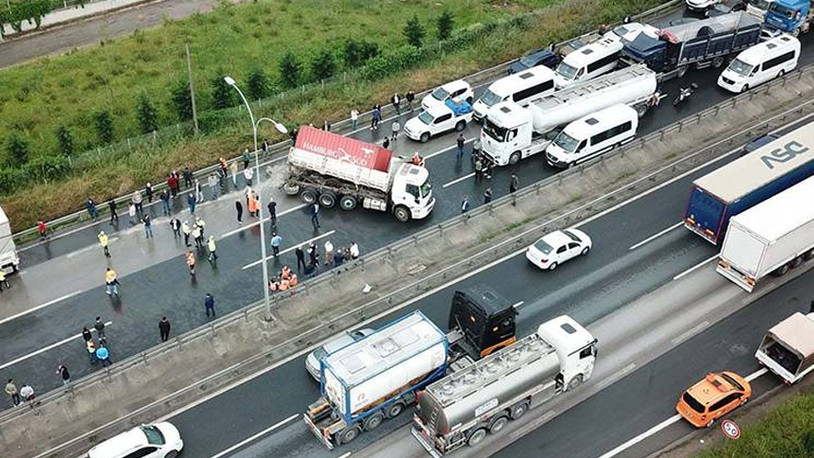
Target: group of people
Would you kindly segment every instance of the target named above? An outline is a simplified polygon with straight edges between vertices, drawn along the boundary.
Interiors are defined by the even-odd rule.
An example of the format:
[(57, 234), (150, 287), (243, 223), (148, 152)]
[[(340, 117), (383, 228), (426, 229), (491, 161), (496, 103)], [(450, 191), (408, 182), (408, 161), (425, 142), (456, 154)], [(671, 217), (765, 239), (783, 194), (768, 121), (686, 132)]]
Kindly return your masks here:
[(34, 391), (32, 387), (26, 384), (23, 384), (19, 391), (13, 379), (9, 378), (5, 387), (5, 391), (10, 398), (12, 405), (16, 407), (24, 401), (32, 401), (35, 397)]
[(297, 275), (291, 271), (291, 269), (285, 264), (281, 269), (278, 275), (269, 279), (269, 289), (272, 294), (278, 291), (286, 291), (293, 288), (298, 285), (299, 281)]
[(90, 364), (95, 365), (100, 362), (103, 368), (112, 364), (106, 338), (104, 330), (104, 324), (98, 316), (94, 327), (97, 332), (97, 339), (94, 339), (93, 335), (87, 327), (83, 328), (82, 334), (88, 354)]

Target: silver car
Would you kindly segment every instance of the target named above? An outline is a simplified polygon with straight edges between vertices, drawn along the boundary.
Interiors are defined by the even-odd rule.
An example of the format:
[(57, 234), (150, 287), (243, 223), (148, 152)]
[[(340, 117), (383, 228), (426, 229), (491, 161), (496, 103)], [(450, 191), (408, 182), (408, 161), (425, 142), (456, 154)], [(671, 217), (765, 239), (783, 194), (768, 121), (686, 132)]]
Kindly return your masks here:
[(360, 330), (346, 331), (335, 339), (317, 348), (307, 356), (305, 365), (307, 370), (315, 380), (321, 381), (321, 368), (320, 362), (322, 358), (352, 343), (360, 340), (374, 332), (374, 330), (369, 328), (359, 329)]

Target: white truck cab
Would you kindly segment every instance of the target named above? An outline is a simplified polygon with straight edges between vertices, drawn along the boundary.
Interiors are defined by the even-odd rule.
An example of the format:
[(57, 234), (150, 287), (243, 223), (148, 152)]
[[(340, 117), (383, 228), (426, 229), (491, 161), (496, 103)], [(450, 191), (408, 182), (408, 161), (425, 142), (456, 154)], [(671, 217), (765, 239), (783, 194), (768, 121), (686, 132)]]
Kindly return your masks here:
[(539, 325), (537, 334), (556, 349), (560, 362), (560, 373), (563, 391), (575, 388), (591, 377), (595, 361), (597, 339), (585, 328), (566, 314)]
[(8, 218), (0, 206), (0, 267), (4, 270), (10, 270), (14, 272), (18, 271), (20, 263), (20, 261), (13, 238)]
[(407, 137), (425, 143), (432, 137), (452, 130), (461, 131), (465, 129), (467, 123), (471, 121), (473, 114), (472, 107), (465, 101), (456, 102), (452, 100), (448, 100), (442, 105), (431, 106), (427, 109), (422, 111), (419, 115), (407, 121), (404, 126), (404, 131)]
[(521, 160), (538, 152), (544, 151), (547, 146), (556, 136), (555, 130), (540, 138), (534, 131), (532, 112), (512, 102), (502, 102), (492, 107), (484, 123), (481, 133), (481, 142), (483, 151), (495, 165), (502, 166), (509, 164), (515, 164)]
[[(432, 187), (430, 180), (429, 173), (426, 168), (409, 163), (404, 163), (400, 167), (393, 178), (391, 193), (392, 206), (394, 215), (400, 221), (406, 221), (410, 219), (422, 219), (428, 216), (434, 207), (435, 200), (432, 194)], [(362, 204), (366, 208), (377, 208), (369, 205), (367, 201)], [(410, 213), (405, 219), (404, 208), (408, 209)], [(386, 202), (380, 203), (386, 206)]]

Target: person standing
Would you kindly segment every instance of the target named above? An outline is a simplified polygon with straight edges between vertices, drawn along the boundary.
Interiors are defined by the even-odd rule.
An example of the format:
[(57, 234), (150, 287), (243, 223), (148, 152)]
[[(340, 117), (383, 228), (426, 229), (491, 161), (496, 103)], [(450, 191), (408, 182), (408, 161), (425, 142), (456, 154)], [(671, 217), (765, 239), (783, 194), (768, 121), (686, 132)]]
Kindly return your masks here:
[(204, 197), (201, 188), (200, 180), (196, 177), (194, 180), (194, 191), (197, 204), (198, 203), (200, 203), (204, 201)]
[(311, 207), (311, 220), (314, 230), (320, 229), (319, 212), (320, 210), (319, 205), (316, 201)]
[(270, 200), (267, 206), (268, 212), (269, 212), (270, 220), (272, 225), (276, 225), (276, 221), (277, 217), (276, 212), (276, 207), (277, 203), (273, 200)]
[(88, 198), (86, 202), (86, 207), (87, 211), (92, 219), (95, 220), (98, 218), (98, 211), (96, 207), (95, 203), (92, 198)]
[(137, 190), (132, 194), (131, 201), (135, 207), (138, 214), (142, 214), (143, 212), (143, 197), (140, 190)]
[(415, 98), (415, 94), (412, 90), (408, 90), (408, 91), (405, 96), (405, 97), (409, 111), (412, 112), (413, 110), (413, 102)]
[(484, 191), (483, 197), (484, 203), (485, 204), (489, 204), (492, 200), (492, 191), (491, 187), (487, 187)]
[(270, 243), (273, 251), (273, 255), (275, 258), (278, 257), (281, 245), (283, 240), (281, 236), (275, 232), (273, 232), (272, 235)]
[(117, 212), (117, 206), (116, 201), (112, 199), (108, 202), (108, 206), (110, 214), (110, 220), (108, 224), (113, 225), (114, 221), (114, 219), (117, 224), (119, 220), (119, 218)]
[(4, 291), (3, 290), (3, 285), (5, 285), (7, 289), (10, 289), (10, 285), (8, 281), (7, 280), (5, 270), (0, 268), (0, 292)]
[(332, 131), (331, 130), (331, 126), (330, 124), (326, 119), (323, 124), (322, 130), (328, 132)]
[(208, 252), (209, 250), (208, 261), (211, 263), (217, 260), (216, 248), (216, 244), (214, 235), (210, 235), (207, 244)]
[(382, 147), (385, 149), (389, 149), (390, 143), (390, 137), (385, 137), (384, 141), (383, 139)]
[(189, 193), (188, 195), (187, 193), (187, 201), (190, 213), (193, 214), (195, 213), (196, 204), (196, 200), (194, 195), (193, 193)]
[(352, 130), (356, 130), (358, 125), (358, 121), (359, 113), (357, 109), (353, 108), (350, 113), (350, 115), (352, 123)]
[(112, 268), (108, 267), (106, 269), (105, 275), (106, 291), (108, 295), (113, 295), (118, 296), (119, 294), (118, 287), (120, 283), (118, 282), (117, 274)]
[(94, 330), (95, 329), (99, 338), (104, 338), (106, 337), (105, 332), (105, 325), (102, 321), (100, 315), (95, 318)]
[(136, 206), (131, 202), (129, 206), (128, 207), (128, 212), (131, 226), (136, 224), (136, 217), (137, 213), (136, 210)]
[(326, 266), (330, 264), (333, 260), (334, 245), (328, 240), (327, 239), (324, 245), (324, 261)]
[(248, 148), (245, 148), (243, 154), (242, 152), (241, 161), (242, 159), (244, 169), (245, 169), (249, 168), (249, 164), (251, 157), (250, 153)]
[(95, 356), (97, 360), (101, 362), (102, 367), (105, 367), (113, 363), (111, 362), (109, 351), (107, 347), (101, 344), (96, 350)]
[(376, 129), (378, 129), (378, 125), (381, 120), (381, 111), (379, 106), (378, 104), (373, 107), (373, 109), (371, 121), (371, 130)]
[(26, 384), (25, 384), (21, 387), (20, 392), (21, 397), (22, 395), (22, 399), (26, 401), (30, 401), (34, 399), (35, 397), (34, 391), (32, 387)]
[(462, 159), (464, 151), (465, 139), (463, 135), (463, 133), (460, 133), (456, 141), (457, 147), (457, 159)]
[(237, 215), (237, 221), (239, 225), (242, 224), (243, 206), (239, 199), (236, 199), (235, 204), (236, 211)]
[(70, 375), (67, 367), (63, 365), (59, 365), (56, 371), (56, 372), (60, 377), (62, 381), (63, 385), (68, 385), (70, 382)]
[(39, 220), (37, 226), (40, 237), (41, 240), (45, 240), (47, 236), (47, 227), (46, 223), (42, 220)]
[(172, 218), (170, 221), (170, 225), (172, 229), (174, 236), (174, 238), (177, 238), (181, 236), (181, 223), (179, 219), (177, 218)]
[(249, 216), (254, 217), (258, 210), (257, 205), (257, 201), (255, 198), (253, 193), (249, 195), (248, 200), (248, 204)]
[(153, 200), (154, 191), (150, 182), (147, 182), (145, 188), (145, 193), (147, 197), (148, 203), (151, 204)]
[(395, 119), (392, 123), (391, 129), (392, 131), (392, 140), (394, 143), (397, 139), (398, 133), (400, 131), (401, 127), (397, 119)]
[(192, 186), (194, 176), (192, 171), (187, 167), (186, 166), (182, 172), (184, 183), (185, 188), (188, 188)]
[(357, 243), (354, 241), (352, 241), (349, 248), (349, 252), (351, 259), (355, 260), (355, 259), (359, 258), (360, 254), (359, 248)]
[(207, 293), (205, 296), (204, 306), (205, 305), (206, 316), (209, 317), (211, 312), (212, 317), (215, 317), (215, 302), (214, 298), (211, 293)]
[(208, 180), (208, 184), (210, 188), (211, 194), (211, 199), (214, 200), (217, 198), (217, 194), (218, 178), (214, 172), (212, 172), (209, 177)]
[(86, 327), (83, 327), (82, 334), (83, 340), (86, 342), (92, 339), (92, 334), (90, 330)]
[(187, 266), (188, 264), (189, 272), (191, 277), (195, 277), (195, 270), (196, 260), (193, 251), (188, 249), (186, 255), (185, 255)]
[(391, 98), (391, 102), (393, 105), (396, 111), (397, 115), (400, 115), (400, 106), (401, 98), (399, 94), (395, 92)]
[(461, 210), (462, 214), (463, 214), (467, 213), (470, 208), (470, 204), (468, 196), (464, 196), (461, 206)]
[(92, 338), (91, 340), (87, 341), (86, 344), (86, 350), (88, 354), (89, 360), (90, 365), (95, 365), (97, 361), (96, 354), (96, 347), (95, 343)]
[(519, 184), (519, 180), (516, 174), (512, 173), (510, 178), (509, 191), (512, 195), (513, 194), (518, 190)]
[(246, 186), (252, 186), (252, 181), (254, 172), (253, 168), (249, 167), (246, 167), (243, 172), (245, 181), (246, 181)]
[(299, 272), (301, 268), (300, 266), (302, 266), (302, 270), (305, 270), (306, 266), (304, 249), (303, 251), (302, 246), (298, 246), (295, 250), (295, 254), (297, 259), (297, 268)]
[(236, 160), (230, 163), (229, 167), (229, 171), (231, 175), (234, 187), (237, 188), (237, 184), (238, 164)]
[(158, 327), (160, 332), (160, 336), (161, 342), (165, 342), (168, 340), (171, 328), (171, 324), (165, 315), (159, 322)]
[(143, 218), (142, 217), (142, 221), (144, 225), (146, 236), (148, 238), (153, 238), (152, 223), (151, 218), (149, 214), (145, 214)]
[(161, 200), (163, 213), (164, 215), (168, 216), (171, 214), (171, 210), (169, 202), (170, 198), (169, 192), (165, 189), (159, 194), (159, 199)]
[(184, 235), (184, 242), (186, 247), (190, 247), (189, 238), (190, 238), (191, 230), (187, 220), (184, 220), (182, 224), (182, 231)]
[(318, 249), (315, 242), (311, 242), (308, 249), (309, 259), (311, 266), (315, 269), (319, 269), (319, 256)]
[(98, 235), (99, 244), (103, 248), (103, 252), (106, 257), (111, 257), (108, 246), (109, 244), (109, 238), (107, 234), (103, 231), (99, 231), (101, 232)]
[(19, 405), (21, 401), (18, 391), (13, 379), (10, 378), (5, 386), (5, 391), (10, 398), (12, 403), (15, 407)]
[(475, 160), (474, 166), (475, 174), (475, 181), (478, 182), (482, 180), (483, 174), (483, 163), (481, 158), (477, 157)]
[(167, 184), (172, 198), (175, 198), (178, 192), (179, 184), (178, 179), (174, 174), (170, 174), (167, 179)]
[(195, 225), (192, 230), (192, 235), (196, 245), (197, 250), (198, 249), (202, 249), (203, 247), (203, 235), (200, 227), (196, 225)]

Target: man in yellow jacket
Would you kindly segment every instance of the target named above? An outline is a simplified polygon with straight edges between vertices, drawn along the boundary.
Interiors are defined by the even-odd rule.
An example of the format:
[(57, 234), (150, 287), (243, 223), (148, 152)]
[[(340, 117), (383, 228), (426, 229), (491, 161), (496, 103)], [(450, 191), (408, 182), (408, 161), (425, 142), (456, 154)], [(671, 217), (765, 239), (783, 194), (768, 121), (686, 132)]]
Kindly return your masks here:
[(105, 257), (111, 257), (108, 246), (109, 242), (109, 238), (107, 234), (103, 231), (99, 232), (98, 237), (99, 243), (103, 249)]

